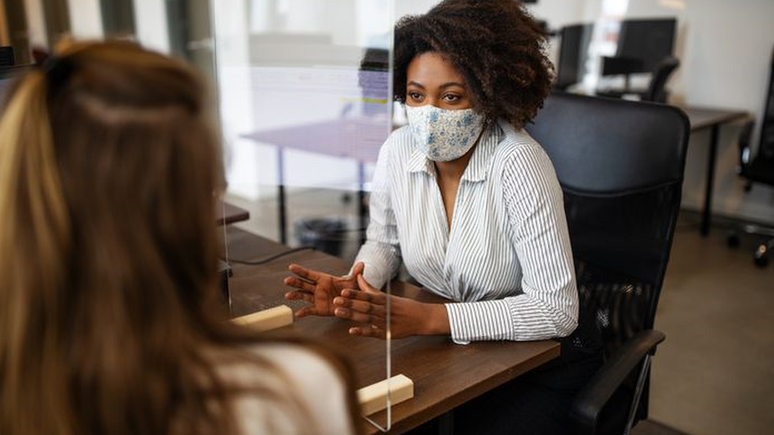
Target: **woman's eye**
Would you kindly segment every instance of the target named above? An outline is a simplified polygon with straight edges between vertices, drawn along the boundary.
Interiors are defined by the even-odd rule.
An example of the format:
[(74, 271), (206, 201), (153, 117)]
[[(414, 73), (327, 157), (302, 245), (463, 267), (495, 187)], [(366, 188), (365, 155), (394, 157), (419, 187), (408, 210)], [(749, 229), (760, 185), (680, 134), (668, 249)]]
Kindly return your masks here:
[(421, 100), (422, 96), (423, 95), (417, 92), (408, 92), (408, 96), (413, 100)]
[(456, 102), (460, 100), (462, 98), (458, 95), (451, 94), (447, 94), (443, 97), (445, 101), (450, 102)]

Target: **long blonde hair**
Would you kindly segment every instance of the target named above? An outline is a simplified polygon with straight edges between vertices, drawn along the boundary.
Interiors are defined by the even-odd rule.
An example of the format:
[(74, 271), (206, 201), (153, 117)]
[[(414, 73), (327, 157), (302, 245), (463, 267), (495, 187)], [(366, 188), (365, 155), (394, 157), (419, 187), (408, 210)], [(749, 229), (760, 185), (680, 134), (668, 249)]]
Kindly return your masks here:
[(196, 74), (183, 64), (126, 42), (68, 43), (45, 68), (29, 72), (20, 80), (4, 107), (0, 121), (0, 434), (101, 434), (234, 433), (237, 428), (227, 406), (230, 389), (201, 350), (204, 346), (226, 348), (257, 341), (256, 337), (227, 325), (218, 309), (216, 266), (219, 244), (215, 226), (215, 197), (221, 181), (220, 151), (206, 115), (205, 88)]

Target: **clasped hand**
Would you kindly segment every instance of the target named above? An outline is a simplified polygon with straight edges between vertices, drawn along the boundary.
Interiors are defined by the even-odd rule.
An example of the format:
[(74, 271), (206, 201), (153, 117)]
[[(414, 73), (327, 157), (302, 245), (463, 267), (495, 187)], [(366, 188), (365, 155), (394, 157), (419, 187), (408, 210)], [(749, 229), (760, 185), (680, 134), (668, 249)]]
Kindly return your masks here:
[(285, 278), (284, 283), (296, 289), (285, 294), (286, 300), (304, 300), (312, 305), (300, 309), (294, 314), (300, 318), (308, 315), (329, 316), (334, 315), (333, 299), (345, 289), (358, 288), (357, 276), (362, 275), (365, 266), (362, 262), (358, 262), (349, 275), (338, 277), (325, 273), (305, 268), (296, 264), (291, 264), (288, 269), (295, 275)]
[(414, 335), (446, 334), (449, 328), (445, 305), (420, 303), (411, 299), (389, 295), (371, 286), (363, 277), (364, 263), (357, 263), (349, 276), (338, 277), (305, 268), (296, 264), (290, 265), (289, 270), (296, 275), (285, 279), (285, 284), (296, 289), (285, 295), (287, 300), (304, 300), (312, 305), (297, 310), (296, 317), (303, 317), (309, 315), (332, 316), (365, 324), (350, 328), (348, 333), (355, 335), (382, 338), (387, 337), (387, 303), (389, 298), (391, 309), (390, 330), (392, 338), (401, 338)]

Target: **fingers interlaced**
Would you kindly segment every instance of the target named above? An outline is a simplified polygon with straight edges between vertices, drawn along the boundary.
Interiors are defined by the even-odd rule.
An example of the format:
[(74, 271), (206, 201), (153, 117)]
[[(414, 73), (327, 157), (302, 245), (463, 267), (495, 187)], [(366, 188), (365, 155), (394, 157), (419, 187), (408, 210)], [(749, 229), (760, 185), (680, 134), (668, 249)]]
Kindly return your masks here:
[(291, 272), (301, 277), (311, 281), (318, 281), (320, 273), (303, 267), (299, 265), (295, 264), (291, 264), (288, 268)]
[(370, 302), (379, 305), (385, 305), (387, 296), (383, 293), (377, 293), (364, 291), (353, 289), (346, 289), (341, 292), (341, 296), (346, 298), (363, 301)]
[(315, 285), (309, 282), (300, 279), (296, 277), (287, 277), (284, 281), (285, 284), (291, 287), (297, 288), (299, 290), (312, 293), (315, 289)]
[(372, 315), (363, 313), (347, 308), (338, 307), (334, 309), (334, 315), (339, 318), (346, 319), (361, 323), (370, 323), (378, 321), (379, 319)]
[(384, 317), (385, 311), (385, 306), (371, 303), (367, 301), (358, 300), (341, 296), (334, 299), (334, 304), (341, 307), (351, 308), (354, 311), (365, 314), (369, 314), (378, 317)]
[(354, 327), (350, 328), (348, 332), (352, 335), (356, 335), (366, 337), (370, 337), (379, 338), (383, 339), (386, 338), (386, 332), (384, 328), (373, 325), (358, 327)]
[(286, 299), (291, 300), (302, 300), (306, 302), (313, 303), (314, 301), (314, 297), (312, 294), (301, 291), (292, 291), (294, 292), (289, 292), (285, 294)]

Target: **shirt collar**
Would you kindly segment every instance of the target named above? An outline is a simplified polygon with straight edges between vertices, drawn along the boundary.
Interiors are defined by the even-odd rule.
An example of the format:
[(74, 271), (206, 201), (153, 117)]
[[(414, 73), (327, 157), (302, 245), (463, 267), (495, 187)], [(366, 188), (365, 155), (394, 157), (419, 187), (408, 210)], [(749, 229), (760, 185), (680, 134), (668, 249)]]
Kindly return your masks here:
[[(491, 159), (499, 142), (502, 140), (504, 133), (501, 127), (496, 123), (492, 123), (483, 134), (479, 144), (477, 145), (461, 179), (474, 182), (486, 180), (486, 178)], [(432, 161), (427, 158), (419, 149), (415, 148), (411, 153), (407, 165), (408, 172), (418, 172), (423, 171), (435, 177), (435, 168)]]
[(503, 132), (497, 123), (492, 123), (484, 133), (478, 145), (477, 145), (461, 179), (475, 182), (487, 180), (486, 179), (491, 159), (497, 146), (501, 141), (503, 137)]
[(407, 169), (410, 173), (424, 171), (430, 175), (434, 175), (435, 173), (433, 162), (426, 158), (426, 156), (415, 146), (410, 155), (407, 165)]

